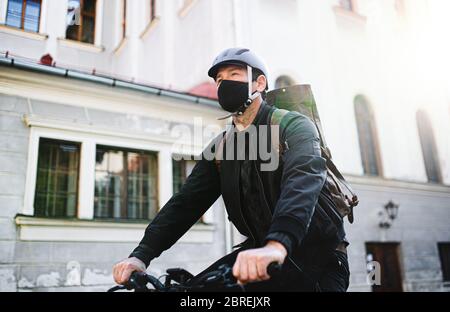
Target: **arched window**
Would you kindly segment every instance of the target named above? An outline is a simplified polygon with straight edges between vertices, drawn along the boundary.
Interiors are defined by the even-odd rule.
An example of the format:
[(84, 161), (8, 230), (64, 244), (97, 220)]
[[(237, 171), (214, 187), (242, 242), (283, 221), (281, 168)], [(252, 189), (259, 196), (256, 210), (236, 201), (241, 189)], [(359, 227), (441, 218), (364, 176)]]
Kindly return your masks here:
[(290, 77), (286, 75), (282, 75), (277, 78), (275, 82), (275, 89), (291, 86), (295, 84), (295, 80)]
[(126, 15), (127, 17), (127, 0), (123, 0), (122, 17), (122, 38), (125, 38), (126, 36), (126, 32), (127, 20)]
[(349, 11), (355, 11), (356, 1), (354, 0), (340, 0), (339, 3), (341, 7)]
[(355, 114), (360, 148), (362, 164), (365, 175), (382, 176), (382, 168), (380, 152), (375, 121), (374, 115), (370, 105), (364, 96), (359, 95), (355, 97), (354, 104)]
[(427, 177), (429, 182), (438, 183), (442, 183), (442, 179), (438, 157), (437, 148), (430, 120), (427, 113), (423, 110), (419, 110), (416, 114), (416, 118), (419, 136), (421, 144), (424, 161)]

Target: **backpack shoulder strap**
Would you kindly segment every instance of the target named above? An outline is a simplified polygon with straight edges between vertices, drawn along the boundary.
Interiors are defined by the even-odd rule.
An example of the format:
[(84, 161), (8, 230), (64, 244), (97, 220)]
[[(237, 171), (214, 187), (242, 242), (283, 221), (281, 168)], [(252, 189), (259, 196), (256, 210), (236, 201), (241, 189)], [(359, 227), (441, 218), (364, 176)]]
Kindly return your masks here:
[[(290, 122), (291, 118), (284, 118), (290, 111), (283, 109), (276, 108), (272, 113), (270, 120), (270, 126), (280, 126), (278, 131), (271, 130), (271, 141), (273, 145), (274, 150), (279, 154), (284, 152), (288, 147), (287, 143), (279, 140), (283, 137), (283, 131)], [(274, 142), (279, 142), (278, 146), (274, 146), (277, 144)], [(274, 137), (278, 135), (278, 138)]]
[[(337, 168), (332, 160), (331, 155), (329, 148), (324, 145), (320, 132), (315, 120), (313, 121), (318, 131), (320, 139), (321, 155), (326, 160), (326, 164), (328, 168), (336, 177), (340, 182), (349, 192), (352, 196), (352, 199), (355, 205), (357, 205), (358, 200), (356, 195), (353, 190), (340, 172)], [(291, 117), (286, 121), (282, 119), (290, 112), (288, 110), (280, 109), (275, 109), (272, 114), (271, 119), (271, 125), (280, 125), (280, 134), (283, 130), (290, 122)]]
[(273, 125), (277, 125), (281, 126), (281, 122), (285, 115), (286, 116), (289, 111), (284, 109), (275, 109), (272, 114), (271, 116), (271, 120), (270, 124)]

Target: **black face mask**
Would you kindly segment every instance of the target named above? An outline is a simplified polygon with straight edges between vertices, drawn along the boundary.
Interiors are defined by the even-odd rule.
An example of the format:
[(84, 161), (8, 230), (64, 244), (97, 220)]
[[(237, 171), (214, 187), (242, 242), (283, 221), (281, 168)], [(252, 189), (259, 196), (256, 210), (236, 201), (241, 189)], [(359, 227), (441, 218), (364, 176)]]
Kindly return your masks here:
[(231, 113), (236, 112), (239, 108), (245, 104), (248, 99), (248, 83), (244, 82), (229, 80), (222, 80), (218, 89), (218, 97), (219, 103), (223, 109)]

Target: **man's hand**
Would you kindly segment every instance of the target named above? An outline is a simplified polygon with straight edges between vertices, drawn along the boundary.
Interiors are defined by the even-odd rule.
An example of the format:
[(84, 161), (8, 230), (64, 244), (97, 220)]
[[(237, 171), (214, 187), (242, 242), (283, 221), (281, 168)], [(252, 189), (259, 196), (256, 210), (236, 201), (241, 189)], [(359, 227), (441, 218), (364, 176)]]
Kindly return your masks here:
[(269, 241), (264, 247), (255, 249), (246, 250), (239, 253), (233, 268), (233, 274), (240, 284), (245, 284), (251, 282), (263, 281), (270, 279), (270, 277), (267, 272), (268, 265), (273, 262), (283, 263), (286, 256), (287, 256), (287, 252), (285, 248), (281, 243), (274, 241)]
[(122, 284), (126, 283), (129, 279), (132, 272), (137, 271), (145, 271), (146, 267), (144, 263), (139, 259), (135, 257), (130, 257), (114, 265), (113, 270), (113, 277), (116, 283), (118, 284)]

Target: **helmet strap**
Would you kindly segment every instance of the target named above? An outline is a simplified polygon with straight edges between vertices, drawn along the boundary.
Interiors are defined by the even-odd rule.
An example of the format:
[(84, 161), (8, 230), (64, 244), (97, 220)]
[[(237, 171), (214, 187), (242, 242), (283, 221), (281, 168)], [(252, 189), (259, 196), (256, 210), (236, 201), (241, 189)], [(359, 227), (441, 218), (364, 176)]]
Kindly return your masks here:
[(252, 77), (253, 79), (252, 74), (252, 67), (249, 65), (247, 65), (247, 70), (248, 86), (248, 99), (249, 97), (249, 100), (252, 95)]
[(237, 110), (236, 114), (238, 115), (242, 115), (245, 111), (251, 104), (260, 94), (257, 90), (252, 95), (252, 81), (253, 83), (252, 67), (249, 65), (247, 65), (247, 69), (248, 87), (248, 98), (246, 102)]

